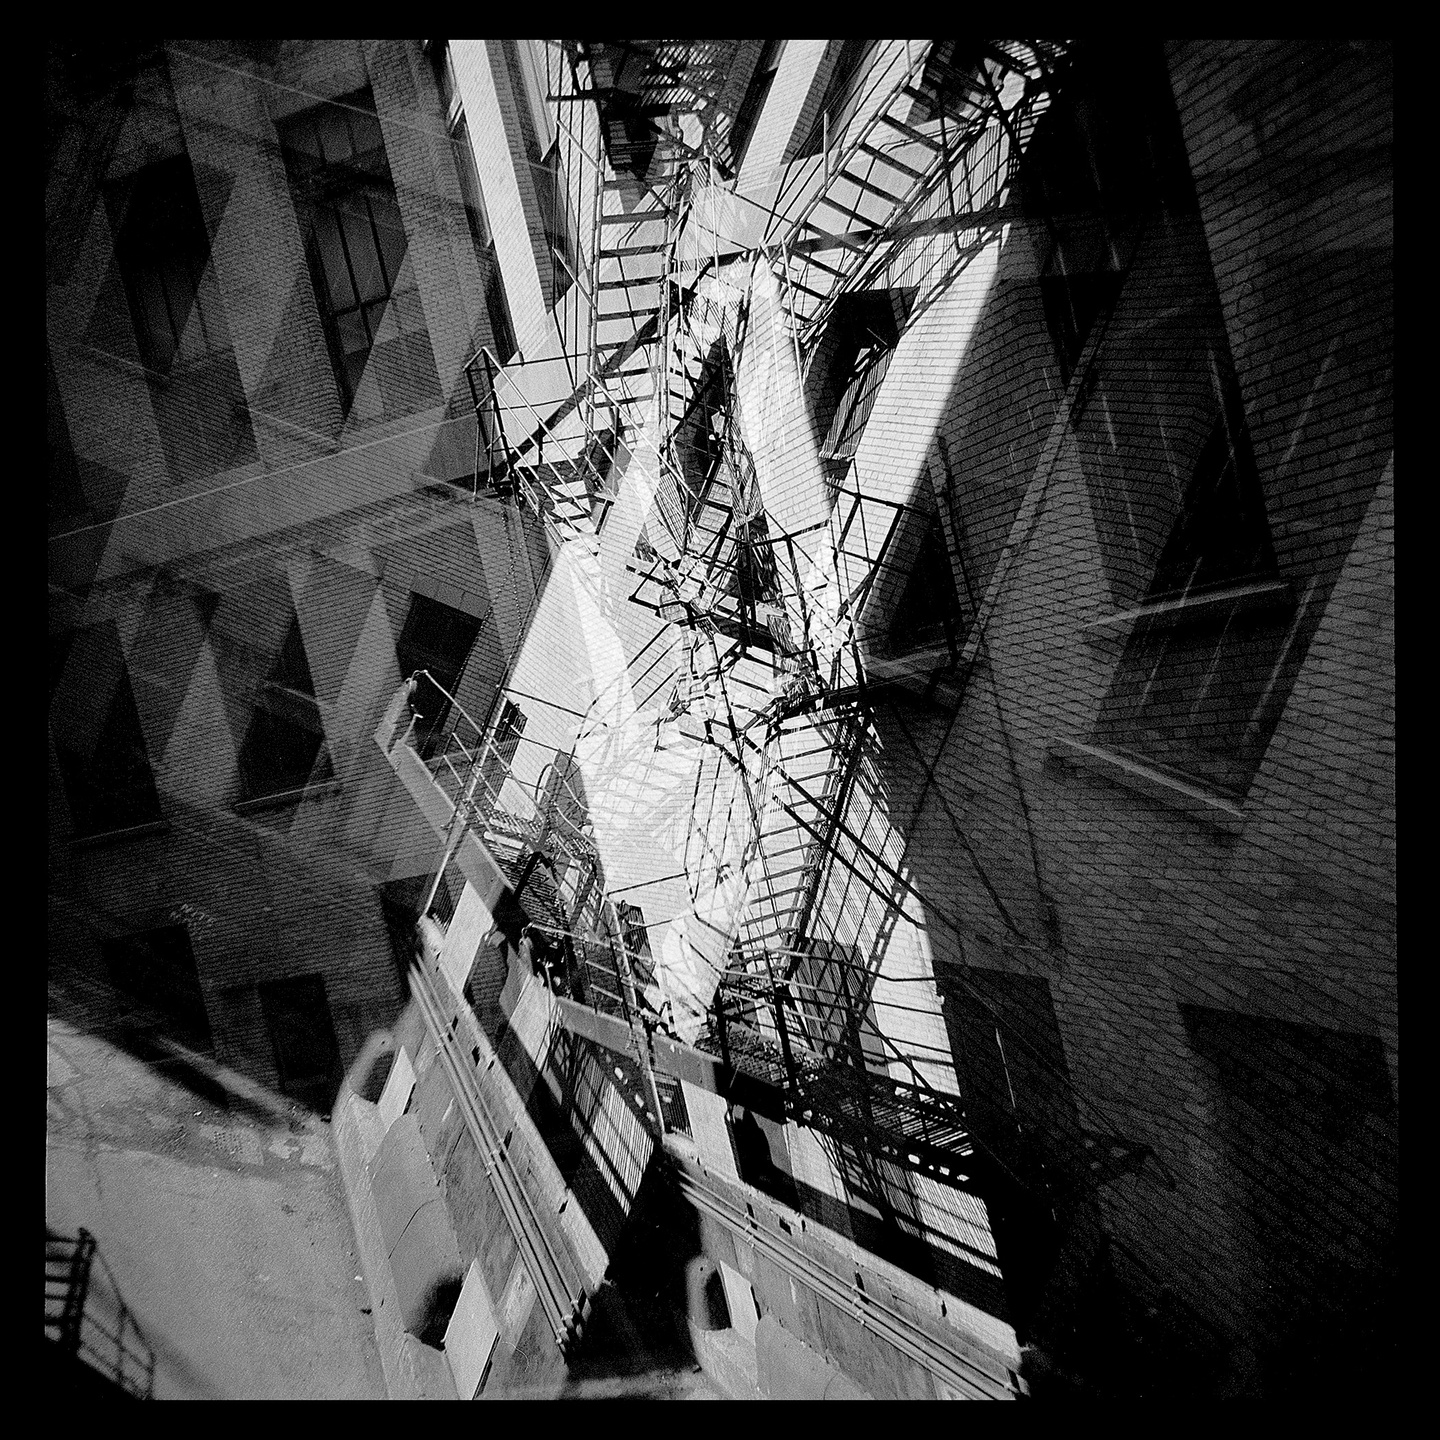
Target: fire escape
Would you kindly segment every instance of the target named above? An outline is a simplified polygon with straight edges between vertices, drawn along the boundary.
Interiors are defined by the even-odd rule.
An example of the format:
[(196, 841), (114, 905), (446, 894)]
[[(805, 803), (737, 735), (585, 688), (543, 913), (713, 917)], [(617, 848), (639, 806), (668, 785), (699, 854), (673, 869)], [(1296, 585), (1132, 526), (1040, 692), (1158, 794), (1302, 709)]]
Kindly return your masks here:
[[(954, 42), (913, 42), (877, 65), (824, 139), (822, 156), (782, 185), (771, 235), (749, 256), (678, 259), (694, 194), (716, 180), (706, 141), (727, 59), (723, 42), (570, 42), (572, 89), (554, 102), (594, 101), (603, 138), (591, 160), (603, 170), (589, 250), (589, 373), (573, 397), (543, 416), (487, 351), (470, 365), (487, 484), (537, 516), (561, 545), (579, 545), (581, 576), (603, 609), (612, 603), (598, 565), (598, 536), (620, 440), (648, 430), (660, 462), (655, 509), (636, 546), (629, 599), (678, 630), (680, 664), (651, 692), (743, 796), (743, 902), (698, 1025), (658, 999), (652, 964), (607, 893), (602, 859), (586, 824), (584, 800), (558, 772), (541, 793), (515, 779), (495, 726), (481, 728), (460, 710), (414, 791), (456, 857), (511, 941), (540, 949), (563, 1025), (614, 1053), (653, 1135), (682, 1123), (676, 1080), (756, 1104), (892, 1171), (972, 1190), (987, 1188), (992, 1163), (971, 1137), (962, 1098), (936, 1079), (937, 1066), (885, 1032), (874, 999), (880, 955), (912, 886), (897, 858), (877, 848), (855, 816), (865, 803), (873, 703), (889, 680), (869, 672), (862, 619), (867, 603), (904, 571), (899, 542), (921, 516), (911, 507), (838, 483), (828, 518), (787, 534), (767, 512), (739, 410), (736, 385), (750, 324), (750, 282), (759, 266), (776, 272), (797, 350), (810, 352), (842, 295), (871, 286), (895, 249), (924, 234), (954, 234), (960, 264), (1006, 216), (1011, 172), (1047, 96), (1058, 47), (1000, 41), (961, 53)], [(822, 913), (826, 888), (844, 871), (866, 907), (869, 947), (841, 944)], [(408, 746), (397, 696), (382, 745), (398, 770)]]

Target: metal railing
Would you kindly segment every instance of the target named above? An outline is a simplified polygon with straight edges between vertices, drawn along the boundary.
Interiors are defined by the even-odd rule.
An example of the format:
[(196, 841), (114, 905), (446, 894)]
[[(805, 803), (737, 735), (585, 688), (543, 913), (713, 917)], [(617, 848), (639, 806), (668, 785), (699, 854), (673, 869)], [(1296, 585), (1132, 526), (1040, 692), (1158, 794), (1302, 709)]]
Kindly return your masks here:
[[(446, 712), (426, 739), (424, 761), (454, 807), (454, 819), (464, 828), (486, 829), (498, 825), (503, 833), (535, 846), (551, 838), (574, 859), (583, 860), (595, 855), (595, 846), (577, 815), (584, 814), (584, 802), (565, 775), (552, 770), (554, 779), (548, 793), (539, 780), (529, 785), (515, 775), (497, 733), (498, 721), (488, 726), (479, 724), (458, 699), (426, 669), (419, 669), (409, 678), (413, 682), (423, 677), (446, 702)], [(423, 716), (414, 709), (400, 740), (414, 748), (413, 736)]]
[(468, 1054), (457, 1022), (447, 1023), (442, 987), (418, 964), (411, 969), (411, 987), (466, 1124), (480, 1154), (498, 1202), (531, 1279), (557, 1346), (568, 1355), (579, 1339), (589, 1312), (589, 1293), (582, 1273), (553, 1220), (554, 1202), (533, 1195), (526, 1169), (510, 1151), (513, 1118), (494, 1115), (477, 1079), (476, 1055)]
[[(134, 1398), (153, 1399), (156, 1355), (122, 1298), (110, 1270), (98, 1253), (94, 1237), (83, 1226), (73, 1238), (46, 1228), (46, 1336), (67, 1355), (89, 1366)], [(97, 1261), (111, 1292), (97, 1303), (92, 1294), (92, 1278)]]

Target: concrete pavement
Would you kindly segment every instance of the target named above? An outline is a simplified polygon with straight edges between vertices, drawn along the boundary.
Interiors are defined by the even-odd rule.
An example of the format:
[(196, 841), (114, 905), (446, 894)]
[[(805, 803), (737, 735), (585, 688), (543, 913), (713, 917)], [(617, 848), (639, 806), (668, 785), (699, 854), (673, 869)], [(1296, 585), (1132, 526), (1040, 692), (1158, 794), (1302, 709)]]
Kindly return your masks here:
[(92, 1232), (122, 1296), (157, 1353), (155, 1398), (385, 1398), (384, 1382), (328, 1125), (274, 1097), (258, 1102), (201, 1085), (198, 1090), (114, 1043), (53, 1014), (47, 1022), (47, 1223), (69, 1234), (82, 1224)]

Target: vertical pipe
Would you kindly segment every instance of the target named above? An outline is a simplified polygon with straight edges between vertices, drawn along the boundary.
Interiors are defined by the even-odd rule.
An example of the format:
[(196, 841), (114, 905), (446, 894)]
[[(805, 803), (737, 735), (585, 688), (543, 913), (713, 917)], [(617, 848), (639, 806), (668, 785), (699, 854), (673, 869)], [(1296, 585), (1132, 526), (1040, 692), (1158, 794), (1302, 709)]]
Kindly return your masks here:
[(788, 996), (788, 988), (783, 984), (777, 984), (773, 991), (773, 1002), (778, 1032), (786, 1074), (788, 1088), (795, 1088), (796, 1069), (784, 1010), (784, 1001)]

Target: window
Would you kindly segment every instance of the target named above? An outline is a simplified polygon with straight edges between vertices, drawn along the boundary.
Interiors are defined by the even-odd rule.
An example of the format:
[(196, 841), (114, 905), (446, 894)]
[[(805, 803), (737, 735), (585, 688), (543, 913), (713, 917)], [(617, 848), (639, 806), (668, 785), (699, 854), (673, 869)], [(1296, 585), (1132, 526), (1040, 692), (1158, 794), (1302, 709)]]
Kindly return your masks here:
[(812, 383), (813, 423), (820, 440), (820, 459), (833, 483), (842, 480), (858, 448), (895, 349), (913, 291), (871, 291), (840, 296), (811, 371), (820, 381)]
[(258, 985), (258, 992), (282, 1092), (318, 1111), (328, 1115), (341, 1077), (340, 1058), (322, 975), (308, 975)]
[(1096, 322), (1113, 308), (1125, 273), (1152, 216), (1192, 213), (1197, 207), (1165, 69), (1154, 55), (1118, 58), (1095, 53), (1061, 89), (1059, 99), (1040, 119), (1027, 155), (1021, 198), (1026, 214), (1042, 223), (1029, 227), (1037, 238), (1042, 302), (1063, 379), (1067, 384)]
[(760, 58), (732, 126), (730, 140), (733, 170), (738, 172), (742, 165), (745, 153), (757, 122), (773, 84), (786, 44), (785, 40), (767, 40), (764, 46)]
[(437, 41), (432, 51), (438, 87), (446, 112), (447, 130), (451, 140), (467, 221), (484, 279), (486, 308), (497, 358), (501, 364), (507, 363), (518, 350), (493, 234), (490, 228), (467, 122), (463, 110), (450, 47), (447, 41)]
[(168, 926), (102, 942), (102, 954), (112, 983), (125, 994), (160, 1013), (177, 1029), (179, 1038), (205, 1051), (212, 1048), (210, 1025), (188, 930), (183, 926)]
[(251, 718), (239, 755), (240, 799), (246, 801), (291, 794), (331, 778), (333, 771), (297, 615), (292, 611), (285, 641), (264, 682), (260, 685)]
[[(188, 156), (182, 153), (154, 163), (141, 170), (130, 185), (128, 197), (113, 188), (110, 196), (112, 217), (123, 209), (115, 250), (125, 287), (141, 356), (146, 367), (162, 375), (169, 374), (199, 296), (202, 273), (209, 257), (210, 245)], [(206, 352), (219, 347), (214, 317), (207, 317), (202, 306), (197, 314), (198, 334)]]
[(1230, 1300), (1257, 1344), (1265, 1399), (1317, 1393), (1339, 1370), (1360, 1363), (1379, 1370), (1399, 1360), (1394, 1321), (1398, 1303), (1398, 1119), (1389, 1067), (1380, 1037), (1183, 1004), (1180, 1011), (1201, 1080), (1210, 1094), (1228, 1191), (1218, 1196), (1246, 1250), (1232, 1272), (1249, 1279)]
[(1095, 733), (1097, 743), (1126, 751), (1224, 794), (1244, 795), (1276, 724), (1284, 688), (1275, 684), (1295, 631), (1295, 605), (1289, 589), (1280, 582), (1258, 477), (1236, 402), (1217, 420), (1201, 454), (1180, 513), (1154, 573), (1145, 605), (1158, 607), (1137, 620), (1102, 706)]
[(579, 251), (575, 240), (565, 173), (561, 161), (558, 139), (533, 168), (551, 277), (551, 306), (558, 305), (573, 282), (580, 265)]
[(527, 722), (524, 712), (510, 700), (502, 697), (498, 716), (494, 727), (492, 749), (486, 760), (482, 776), (482, 787), (489, 797), (496, 800), (512, 764)]
[[(583, 832), (589, 820), (587, 794), (581, 767), (572, 752), (558, 751), (543, 773), (538, 798), (539, 807), (547, 822), (563, 836), (573, 836)], [(516, 733), (507, 726), (507, 733)]]
[(480, 622), (467, 613), (419, 594), (413, 594), (402, 632), (396, 644), (396, 659), (403, 677), (424, 669), (432, 678), (421, 676), (411, 704), (420, 717), (413, 733), (417, 751), (427, 760), (436, 752), (451, 703), (445, 692), (454, 695), (471, 649), (479, 633)]
[(547, 90), (540, 49), (544, 42), (518, 40), (504, 42), (510, 72), (520, 105), (520, 125), (535, 188), (545, 256), (541, 271), (542, 279), (549, 276), (549, 305), (554, 309), (569, 289), (580, 264), (564, 169), (561, 160), (559, 135), (545, 100)]
[(56, 683), (51, 714), (51, 727), (76, 837), (86, 837), (158, 823), (164, 818), (153, 776), (149, 755), (119, 638), (112, 625), (82, 631), (75, 639), (52, 647), (52, 674)]
[(615, 908), (621, 927), (623, 945), (629, 957), (633, 973), (638, 984), (642, 986), (649, 984), (654, 975), (654, 963), (643, 912), (639, 906), (623, 901), (616, 901)]
[[(175, 481), (203, 478), (258, 459), (245, 392), (231, 348), (217, 281), (208, 270), (210, 238), (191, 161), (182, 149), (107, 187), (107, 206), (116, 237), (115, 261), (126, 295), (138, 354), (151, 379), (151, 399), (170, 474)], [(217, 212), (223, 208), (230, 182), (211, 173), (210, 200)], [(120, 336), (103, 324), (95, 337), (103, 343), (118, 344)]]
[(860, 97), (866, 62), (880, 42), (876, 40), (849, 39), (842, 42), (821, 103), (820, 113), (810, 131), (796, 150), (796, 159), (820, 154), (827, 134), (833, 148), (848, 124)]
[(531, 133), (531, 140), (536, 154), (545, 154), (558, 137), (556, 129), (546, 104), (547, 86), (539, 49), (545, 42), (533, 41), (515, 41), (508, 43), (506, 49)]
[(892, 617), (888, 634), (888, 643), (893, 655), (946, 644), (953, 656), (959, 649), (963, 618), (943, 528), (938, 517), (932, 515), (927, 523), (919, 549)]
[(495, 344), (495, 358), (504, 365), (520, 347), (516, 342), (516, 328), (510, 317), (510, 301), (505, 295), (505, 280), (500, 271), (500, 256), (495, 249), (495, 240), (485, 208), (485, 198), (480, 189), (480, 176), (475, 169), (475, 152), (469, 143), (469, 128), (461, 114), (450, 134), (455, 147), (455, 165), (459, 172), (459, 186), (465, 197), (465, 216), (485, 280), (485, 314), (490, 322), (490, 335)]
[(995, 1160), (986, 1197), (1007, 1291), (1017, 1314), (1028, 1322), (1054, 1278), (1064, 1287), (1064, 1268), (1054, 1266), (1061, 1234), (1083, 1215), (1087, 1196), (1093, 1196), (1088, 1159), (1049, 982), (1045, 978), (976, 967), (937, 965), (936, 980), (967, 1118), (982, 1154)]
[(494, 243), (492, 238), (487, 254), (485, 302), (498, 362), (505, 364), (518, 353), (519, 349)]
[(352, 406), (386, 306), (394, 292), (408, 244), (371, 95), (367, 90), (287, 119), (280, 127), (282, 149), (333, 364), (347, 413)]

